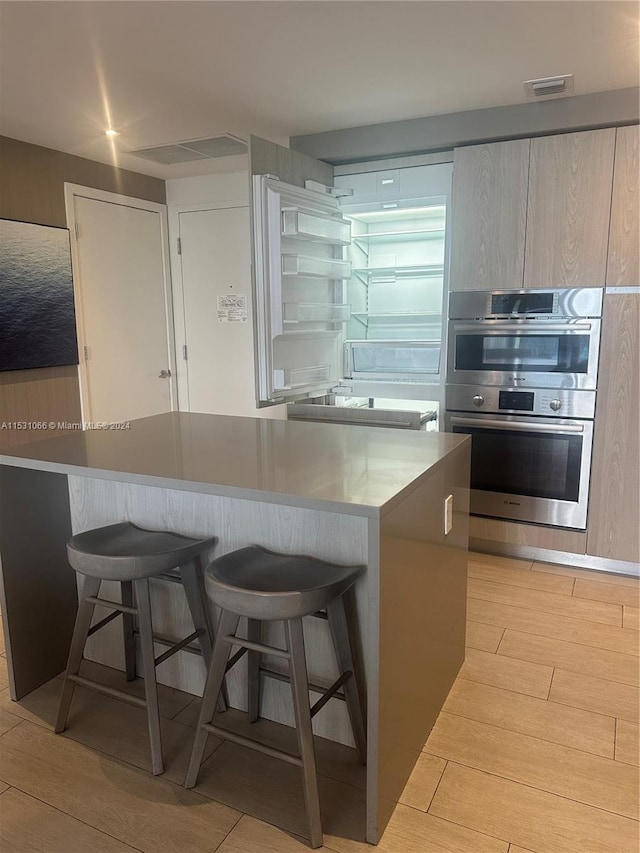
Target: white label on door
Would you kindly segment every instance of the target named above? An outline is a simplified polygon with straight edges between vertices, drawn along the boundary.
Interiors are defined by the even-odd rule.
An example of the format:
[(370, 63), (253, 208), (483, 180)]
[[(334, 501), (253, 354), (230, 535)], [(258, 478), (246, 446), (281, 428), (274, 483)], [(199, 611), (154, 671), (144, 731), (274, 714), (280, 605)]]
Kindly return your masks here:
[(218, 322), (238, 322), (242, 323), (247, 322), (248, 318), (247, 301), (247, 296), (238, 294), (228, 294), (217, 297), (217, 308)]

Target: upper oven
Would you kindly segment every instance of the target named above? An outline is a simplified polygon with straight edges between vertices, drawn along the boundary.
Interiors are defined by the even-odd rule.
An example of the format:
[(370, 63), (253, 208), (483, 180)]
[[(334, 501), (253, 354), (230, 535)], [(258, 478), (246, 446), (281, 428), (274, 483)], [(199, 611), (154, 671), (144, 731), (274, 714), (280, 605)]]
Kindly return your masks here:
[(602, 306), (602, 288), (497, 292), (458, 292), (450, 294), (450, 312), (447, 363), (447, 383), (516, 387), (536, 387), (592, 390), (596, 389)]

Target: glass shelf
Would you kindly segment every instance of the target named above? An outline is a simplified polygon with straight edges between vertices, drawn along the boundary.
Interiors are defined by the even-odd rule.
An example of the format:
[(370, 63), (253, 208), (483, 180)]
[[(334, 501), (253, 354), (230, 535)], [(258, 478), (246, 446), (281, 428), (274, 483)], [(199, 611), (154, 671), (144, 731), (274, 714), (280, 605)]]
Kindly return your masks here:
[(353, 312), (353, 316), (360, 317), (365, 316), (373, 319), (380, 318), (397, 318), (434, 317), (442, 317), (442, 311), (417, 311), (415, 312)]
[(339, 323), (348, 321), (351, 316), (351, 306), (348, 304), (323, 304), (301, 303), (283, 303), (283, 320), (288, 323), (311, 322), (320, 322)]
[(339, 219), (335, 219), (307, 213), (296, 208), (283, 208), (282, 213), (282, 236), (289, 237), (297, 237), (316, 242), (342, 246), (350, 244), (351, 236), (351, 226), (349, 222)]
[(314, 277), (345, 280), (351, 277), (351, 262), (342, 260), (329, 258), (312, 257), (295, 254), (282, 254), (282, 274), (292, 276)]
[(414, 229), (402, 231), (369, 232), (365, 234), (355, 234), (351, 237), (354, 241), (369, 242), (383, 241), (384, 242), (407, 242), (420, 240), (437, 238), (445, 233), (445, 228), (435, 228), (431, 229)]
[(421, 265), (401, 267), (356, 268), (352, 271), (366, 284), (385, 283), (390, 283), (398, 279), (421, 279), (427, 277), (435, 277), (443, 275), (444, 271), (444, 266), (440, 264), (433, 265)]

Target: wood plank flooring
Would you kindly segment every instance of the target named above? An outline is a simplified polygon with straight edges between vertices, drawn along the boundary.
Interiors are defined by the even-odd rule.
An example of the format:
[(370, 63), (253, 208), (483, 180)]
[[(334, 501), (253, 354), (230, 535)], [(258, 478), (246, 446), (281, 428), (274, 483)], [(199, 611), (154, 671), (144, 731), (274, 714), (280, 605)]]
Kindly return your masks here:
[[(639, 848), (638, 799), (639, 645), (638, 620), (640, 585), (637, 579), (472, 553), (469, 564), (467, 658), (377, 850), (381, 853), (637, 853)], [(294, 767), (211, 737), (197, 788), (187, 792), (182, 786), (199, 700), (179, 691), (161, 687), (161, 711), (167, 770), (161, 778), (150, 776), (145, 717), (143, 709), (77, 688), (68, 730), (60, 737), (51, 732), (61, 685), (57, 677), (18, 703), (10, 702), (0, 656), (0, 850), (4, 853), (124, 853), (301, 853), (307, 849), (299, 771)], [(364, 775), (352, 749), (316, 738), (326, 851), (333, 853), (366, 853), (373, 849), (364, 842)], [(271, 746), (293, 748), (293, 730), (261, 720), (255, 727)], [(111, 683), (140, 696), (141, 681), (127, 685), (120, 672), (99, 668)], [(227, 723), (240, 732), (247, 725), (242, 714), (230, 711)]]

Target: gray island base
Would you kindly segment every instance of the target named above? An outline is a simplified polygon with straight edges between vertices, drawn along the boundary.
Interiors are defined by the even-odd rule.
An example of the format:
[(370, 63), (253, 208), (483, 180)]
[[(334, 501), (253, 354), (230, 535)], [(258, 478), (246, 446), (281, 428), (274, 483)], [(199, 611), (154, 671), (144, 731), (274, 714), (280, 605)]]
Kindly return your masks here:
[[(199, 537), (218, 536), (216, 556), (253, 543), (282, 553), (303, 554), (342, 564), (366, 565), (355, 591), (351, 622), (365, 674), (367, 715), (366, 840), (377, 844), (464, 659), (470, 439), (452, 435), (353, 426), (179, 413), (171, 413), (133, 421), (130, 429), (74, 433), (0, 452), (0, 543), (2, 607), (12, 699), (19, 699), (64, 669), (77, 604), (76, 579), (66, 560), (65, 542), (72, 533), (124, 520)], [(154, 584), (154, 631), (169, 637), (183, 636), (191, 630), (186, 605), (174, 584)], [(304, 624), (310, 680), (322, 685), (337, 676), (326, 621), (311, 618)], [(160, 682), (200, 695), (205, 681), (202, 659), (183, 650), (158, 669)], [(118, 619), (90, 639), (85, 656), (124, 670)], [(294, 724), (288, 684), (269, 678), (264, 681), (261, 715), (281, 723)], [(315, 734), (352, 745), (345, 703), (333, 700), (314, 719)], [(239, 664), (228, 681), (231, 706), (246, 709), (243, 672)], [(444, 502), (453, 495), (453, 524), (445, 536)], [(280, 624), (273, 626), (266, 642), (284, 645)], [(102, 593), (107, 598), (117, 594), (105, 584)], [(276, 657), (267, 666), (277, 668)]]

